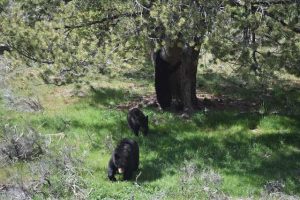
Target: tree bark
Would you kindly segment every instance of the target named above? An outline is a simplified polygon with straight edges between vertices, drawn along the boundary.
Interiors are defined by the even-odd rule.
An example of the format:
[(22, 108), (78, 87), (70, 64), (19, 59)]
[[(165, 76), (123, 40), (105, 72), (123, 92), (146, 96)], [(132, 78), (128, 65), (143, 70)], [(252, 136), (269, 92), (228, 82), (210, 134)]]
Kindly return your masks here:
[(183, 50), (182, 57), (182, 63), (180, 69), (180, 78), (181, 86), (180, 90), (182, 95), (181, 96), (184, 109), (184, 111), (188, 113), (193, 112), (194, 109), (197, 104), (196, 89), (196, 78), (198, 61), (199, 51), (194, 49), (194, 48), (187, 45), (186, 45)]
[[(169, 79), (169, 83), (171, 92), (172, 99), (179, 103), (183, 105), (184, 112), (191, 113), (194, 109), (197, 104), (196, 89), (196, 78), (198, 61), (199, 51), (188, 45), (184, 45), (186, 46), (182, 48), (175, 46), (162, 48), (160, 55), (165, 61), (169, 63), (171, 68), (169, 69), (171, 74)], [(178, 68), (178, 63), (181, 65)]]

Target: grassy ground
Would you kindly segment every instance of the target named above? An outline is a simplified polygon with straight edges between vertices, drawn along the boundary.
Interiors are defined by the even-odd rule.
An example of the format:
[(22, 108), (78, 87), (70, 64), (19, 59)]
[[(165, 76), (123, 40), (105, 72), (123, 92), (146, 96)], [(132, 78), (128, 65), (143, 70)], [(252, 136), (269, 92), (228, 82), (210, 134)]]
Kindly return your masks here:
[[(284, 185), (283, 192), (290, 195), (300, 195), (300, 100), (299, 83), (297, 79), (285, 81), (279, 79), (266, 87), (259, 87), (255, 84), (247, 85), (228, 75), (200, 70), (198, 81), (199, 97), (210, 99), (210, 104), (187, 120), (182, 119), (178, 114), (162, 112), (155, 108), (145, 108), (144, 112), (149, 115), (150, 125), (150, 132), (148, 137), (136, 137), (129, 131), (126, 121), (126, 110), (115, 109), (117, 105), (124, 104), (141, 96), (153, 92), (152, 83), (148, 80), (121, 78), (111, 78), (103, 76), (95, 77), (87, 84), (75, 84), (57, 87), (40, 84), (37, 78), (28, 79), (21, 74), (10, 82), (16, 93), (24, 95), (37, 94), (44, 108), (44, 112), (32, 113), (23, 113), (9, 110), (2, 104), (0, 108), (0, 117), (2, 125), (9, 123), (22, 127), (27, 126), (32, 126), (48, 138), (51, 138), (51, 149), (66, 146), (72, 146), (74, 155), (83, 160), (79, 176), (83, 178), (89, 199), (158, 199), (206, 199), (230, 197), (234, 198), (249, 197), (256, 199), (261, 197), (268, 182), (278, 181)], [(140, 146), (140, 169), (133, 181), (110, 183), (107, 178), (107, 164), (113, 147), (119, 139), (125, 137), (134, 138)], [(0, 183), (12, 183), (11, 176), (17, 171), (21, 173), (24, 179), (31, 175), (26, 167), (21, 167), (21, 162), (1, 168)], [(62, 193), (63, 198), (69, 199), (68, 193)], [(55, 137), (59, 133), (63, 133), (64, 137)], [(62, 186), (56, 190), (64, 190)]]

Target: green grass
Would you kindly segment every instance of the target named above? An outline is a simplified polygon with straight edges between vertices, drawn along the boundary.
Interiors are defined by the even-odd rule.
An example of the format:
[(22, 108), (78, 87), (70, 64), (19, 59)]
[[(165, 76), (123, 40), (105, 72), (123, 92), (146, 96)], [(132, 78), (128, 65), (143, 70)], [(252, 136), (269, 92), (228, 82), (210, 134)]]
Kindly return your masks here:
[[(57, 88), (41, 86), (44, 91), (41, 98), (45, 106), (44, 112), (36, 113), (20, 113), (6, 110), (4, 106), (0, 106), (1, 124), (9, 123), (21, 126), (32, 126), (45, 135), (54, 134), (63, 132), (66, 136), (52, 146), (73, 146), (77, 156), (84, 160), (83, 167), (88, 171), (81, 174), (90, 193), (89, 199), (131, 199), (134, 195), (135, 199), (147, 199), (163, 197), (163, 199), (210, 199), (209, 194), (202, 189), (208, 185), (201, 178), (201, 173), (209, 168), (222, 176), (222, 181), (220, 185), (209, 185), (210, 189), (221, 191), (226, 195), (235, 197), (260, 196), (266, 182), (274, 180), (282, 180), (285, 184), (284, 191), (289, 194), (295, 194), (300, 195), (300, 116), (297, 109), (292, 113), (286, 111), (283, 103), (288, 96), (290, 105), (297, 107), (299, 103), (299, 91), (284, 93), (281, 87), (273, 91), (272, 98), (264, 98), (264, 104), (267, 112), (241, 112), (233, 108), (226, 108), (222, 110), (212, 109), (207, 112), (198, 111), (190, 120), (184, 120), (175, 114), (151, 109), (143, 110), (149, 115), (150, 123), (150, 132), (148, 137), (135, 137), (127, 127), (126, 118), (126, 112), (114, 108), (115, 105), (129, 101), (142, 94), (144, 89), (143, 82), (138, 82), (135, 91), (128, 90), (129, 82), (115, 80), (109, 83), (104, 84), (108, 80), (104, 78), (103, 84), (98, 84), (95, 90), (84, 90), (89, 94), (82, 98), (66, 96), (64, 92), (72, 86), (65, 86)], [(110, 150), (107, 146), (110, 140), (115, 145), (119, 139), (125, 137), (136, 139), (140, 147), (140, 175), (137, 181), (138, 185), (134, 181), (110, 183), (107, 178), (107, 164), (110, 157)], [(260, 94), (251, 89), (242, 92), (231, 88), (231, 92), (225, 91), (232, 98), (243, 98), (250, 97), (249, 102)], [(187, 175), (181, 171), (185, 163), (194, 163), (198, 169), (194, 174), (195, 178), (183, 183), (181, 179)], [(201, 88), (209, 87), (208, 91), (215, 94), (222, 94), (222, 89), (218, 88), (218, 82), (203, 82)], [(0, 171), (0, 182), (10, 182), (6, 172), (15, 170), (10, 167)], [(283, 112), (273, 114), (269, 111), (275, 107)], [(53, 92), (58, 92), (53, 98)], [(34, 90), (39, 91), (38, 85)], [(52, 140), (58, 140), (54, 136)]]

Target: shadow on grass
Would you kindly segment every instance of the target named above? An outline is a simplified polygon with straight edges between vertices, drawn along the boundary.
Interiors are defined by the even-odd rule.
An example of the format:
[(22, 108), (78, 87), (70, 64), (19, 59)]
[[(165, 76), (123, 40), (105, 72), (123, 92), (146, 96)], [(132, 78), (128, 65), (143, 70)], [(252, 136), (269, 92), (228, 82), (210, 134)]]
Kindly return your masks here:
[[(246, 176), (254, 182), (244, 184), (251, 184), (261, 187), (269, 180), (277, 180), (279, 179), (289, 181), (293, 192), (300, 191), (300, 135), (300, 129), (299, 114), (295, 113), (291, 115), (284, 112), (274, 115), (267, 112), (263, 114), (259, 114), (259, 112), (241, 112), (224, 110), (224, 111), (215, 110), (204, 114), (198, 114), (189, 121), (185, 121), (175, 116), (168, 118), (163, 114), (157, 114), (160, 118), (157, 120), (159, 124), (155, 125), (151, 123), (149, 136), (145, 137), (135, 137), (126, 126), (125, 117), (122, 122), (120, 130), (117, 130), (116, 125), (104, 123), (100, 125), (94, 124), (93, 130), (107, 129), (111, 134), (121, 134), (116, 137), (128, 137), (137, 140), (140, 146), (142, 155), (141, 164), (141, 174), (138, 181), (143, 182), (148, 182), (157, 180), (166, 175), (176, 173), (180, 168), (185, 160), (190, 160), (195, 162), (201, 167), (211, 167), (221, 169), (227, 173), (239, 176)], [(225, 94), (239, 95), (245, 98), (256, 99), (262, 96), (267, 109), (271, 108), (272, 106), (284, 111), (287, 101), (293, 106), (298, 106), (297, 95), (287, 92), (288, 99), (283, 93), (274, 90), (270, 98), (264, 93), (255, 91), (255, 89), (242, 88), (243, 91), (230, 89), (231, 93)], [(129, 91), (105, 88), (100, 88), (93, 91), (91, 107), (95, 107), (99, 104), (106, 106), (110, 106), (122, 102), (130, 101), (132, 96)], [(272, 126), (278, 128), (278, 131), (257, 133), (250, 131), (256, 129), (264, 118), (271, 116), (279, 116), (279, 120), (273, 122)], [(240, 127), (238, 131), (234, 131), (224, 134), (220, 131), (225, 131), (235, 126)], [(83, 129), (88, 125), (78, 122), (72, 124)], [(287, 133), (279, 131), (285, 129), (289, 130)], [(149, 117), (155, 117), (154, 114)]]
[[(281, 113), (290, 115), (296, 113), (298, 116), (300, 113), (300, 102), (299, 98), (300, 94), (300, 84), (294, 84), (290, 81), (281, 80), (274, 78), (273, 83), (268, 85), (266, 84), (261, 84), (260, 81), (253, 77), (247, 79), (252, 80), (252, 83), (248, 83), (244, 81), (239, 77), (226, 77), (220, 74), (210, 73), (200, 75), (198, 78), (197, 83), (197, 87), (199, 91), (205, 91), (216, 96), (220, 97), (227, 105), (232, 103), (231, 107), (236, 106), (238, 111), (241, 106), (243, 110), (248, 107), (258, 108), (263, 110), (268, 113)], [(253, 106), (254, 103), (257, 106)]]
[[(175, 115), (157, 114), (155, 110), (151, 110), (150, 119), (150, 134), (146, 137), (135, 137), (132, 132), (128, 129), (126, 122), (126, 117), (116, 124), (112, 124), (115, 120), (105, 123), (88, 125), (77, 121), (71, 121), (72, 125), (78, 128), (83, 129), (101, 130), (106, 129), (110, 133), (114, 135), (114, 139), (120, 139), (124, 137), (132, 138), (138, 141), (141, 149), (141, 162), (139, 182), (149, 182), (157, 180), (163, 177), (177, 172), (180, 168), (185, 160), (196, 162), (199, 167), (209, 167), (221, 169), (227, 173), (239, 176), (246, 176), (253, 181), (245, 184), (251, 184), (261, 188), (268, 180), (288, 180), (292, 183), (293, 191), (300, 191), (299, 185), (300, 185), (299, 177), (300, 153), (299, 154), (300, 142), (299, 133), (300, 127), (300, 123), (297, 119), (297, 115), (286, 116), (276, 115), (280, 118), (273, 122), (274, 127), (278, 126), (278, 130), (283, 129), (288, 129), (290, 133), (279, 133), (281, 132), (255, 134), (251, 135), (250, 130), (255, 130), (260, 124), (265, 117), (274, 116), (269, 114), (262, 115), (257, 112), (245, 112), (241, 113), (234, 111), (212, 111), (205, 114), (198, 113), (189, 121), (185, 121)], [(123, 90), (101, 89), (92, 96), (92, 100), (95, 104), (110, 105), (111, 100), (118, 101), (127, 101), (131, 99)], [(235, 126), (240, 127), (237, 132), (227, 133), (225, 135), (220, 131), (228, 129)], [(155, 125), (154, 120), (155, 116), (159, 124)], [(211, 136), (206, 135), (206, 131)], [(100, 134), (98, 138), (103, 138)], [(215, 132), (215, 136), (211, 135)]]
[(234, 77), (229, 78), (224, 76), (220, 74), (212, 73), (208, 73), (206, 74), (202, 74), (200, 78), (199, 76), (197, 82), (198, 89), (202, 90), (206, 90), (207, 92), (212, 93), (218, 95), (226, 95), (230, 97), (231, 98), (245, 98), (252, 99), (253, 101), (253, 97), (257, 97), (262, 93), (256, 88), (258, 87), (249, 87), (245, 86), (243, 81), (239, 81)]
[(249, 129), (255, 129), (258, 125), (260, 121), (263, 117), (261, 114), (257, 113), (237, 113), (222, 111), (224, 112), (217, 111), (213, 111), (208, 113), (202, 118), (204, 119), (194, 118), (193, 120), (196, 125), (200, 128), (215, 129), (220, 126), (226, 127), (230, 127), (234, 125), (239, 125)]
[[(283, 133), (279, 132), (260, 134), (251, 134), (249, 127), (249, 120), (252, 123), (260, 123), (261, 116), (250, 116), (250, 120), (245, 116), (241, 119), (233, 114), (226, 113), (226, 120), (220, 121), (216, 120), (216, 116), (208, 116), (204, 119), (206, 126), (198, 127), (199, 133), (195, 132), (193, 123), (185, 123), (171, 120), (167, 122), (167, 127), (154, 127), (149, 136), (143, 139), (142, 146), (143, 152), (154, 152), (154, 158), (143, 160), (142, 174), (138, 181), (142, 182), (146, 182), (158, 179), (165, 175), (179, 170), (184, 160), (196, 162), (200, 167), (209, 167), (218, 168), (226, 171), (226, 173), (241, 176), (247, 176), (254, 181), (247, 184), (253, 184), (261, 188), (268, 180), (281, 180), (290, 181), (293, 192), (300, 191), (300, 145), (299, 122), (294, 120), (290, 120), (286, 127), (291, 127), (298, 132)], [(209, 128), (213, 129), (221, 124), (227, 127), (235, 125), (236, 123), (243, 127), (242, 130), (225, 135), (215, 130), (216, 134), (215, 136), (205, 134), (205, 129)], [(188, 130), (192, 132), (185, 132)]]
[(265, 135), (259, 136), (255, 138), (255, 142), (264, 146), (271, 151), (267, 151), (264, 155), (260, 155), (262, 158), (260, 167), (250, 168), (253, 172), (270, 179), (270, 178), (277, 177), (277, 179), (290, 179), (295, 181), (297, 187), (296, 191), (300, 192), (300, 154), (299, 150), (300, 146), (300, 136), (299, 132), (295, 133), (286, 134), (282, 133)]
[(118, 104), (122, 102), (126, 102), (137, 96), (137, 95), (132, 93), (128, 90), (126, 91), (121, 89), (103, 88), (99, 88), (95, 89), (91, 89), (92, 93), (91, 100), (91, 105), (97, 106), (96, 105), (100, 104), (104, 106), (113, 106)]

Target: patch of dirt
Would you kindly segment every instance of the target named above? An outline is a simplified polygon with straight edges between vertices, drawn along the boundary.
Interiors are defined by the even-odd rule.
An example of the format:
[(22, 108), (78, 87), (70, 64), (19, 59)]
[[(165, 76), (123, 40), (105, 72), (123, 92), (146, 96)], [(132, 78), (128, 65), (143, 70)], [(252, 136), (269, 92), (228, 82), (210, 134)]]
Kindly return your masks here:
[[(199, 92), (197, 93), (198, 101), (197, 110), (203, 110), (207, 109), (212, 110), (217, 110), (236, 109), (240, 111), (241, 112), (252, 112), (257, 111), (259, 107), (259, 103), (258, 102), (254, 102), (242, 99), (232, 99), (224, 95), (225, 96), (215, 96), (215, 95), (203, 92)], [(160, 107), (156, 99), (156, 95), (155, 94), (151, 94), (151, 95), (142, 96), (138, 98), (134, 99), (129, 102), (123, 103), (113, 107), (119, 110), (127, 110), (133, 107), (137, 107), (141, 108), (144, 107), (148, 107), (160, 109)], [(179, 110), (176, 108), (171, 108), (171, 110)]]
[(198, 92), (197, 94), (198, 100), (198, 105), (199, 109), (203, 109), (207, 108), (211, 110), (217, 110), (236, 109), (242, 112), (254, 111), (258, 110), (259, 106), (259, 102), (250, 101), (243, 99), (233, 99), (228, 97), (224, 95), (218, 96), (212, 94), (206, 93), (202, 93)]
[(133, 107), (137, 107), (141, 108), (142, 107), (146, 107), (159, 108), (159, 104), (157, 103), (156, 96), (155, 94), (151, 95), (148, 95), (144, 96), (134, 99), (129, 102), (128, 102), (114, 106), (116, 109), (121, 110), (128, 110)]
[(74, 94), (74, 92), (72, 88), (60, 87), (55, 87), (53, 91), (50, 92), (52, 98), (55, 97), (72, 97)]

